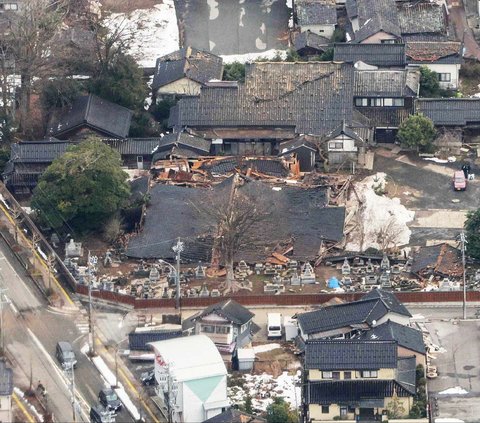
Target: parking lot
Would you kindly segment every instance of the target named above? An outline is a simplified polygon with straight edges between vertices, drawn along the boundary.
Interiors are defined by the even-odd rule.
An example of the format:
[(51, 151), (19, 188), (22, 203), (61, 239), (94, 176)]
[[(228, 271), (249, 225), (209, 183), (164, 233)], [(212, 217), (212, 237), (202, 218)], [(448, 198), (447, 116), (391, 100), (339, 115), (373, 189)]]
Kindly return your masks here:
[(252, 53), (260, 52), (272, 49), (286, 48), (289, 13), (285, 0), (242, 1), (236, 0), (176, 0), (175, 4), (181, 31), (184, 35), (184, 45), (187, 45), (221, 55)]
[[(437, 398), (433, 411), (434, 418), (456, 418), (468, 422), (478, 422), (480, 414), (480, 339), (479, 334), (480, 320), (474, 320), (462, 321), (462, 308), (458, 306), (446, 305), (439, 306), (422, 307), (407, 305), (411, 313), (420, 315), (424, 317), (422, 325), (430, 332), (431, 339), (434, 344), (440, 347), (439, 351), (432, 354), (432, 364), (438, 367), (438, 378), (428, 380), (429, 395), (432, 399)], [(475, 307), (468, 307), (467, 318), (474, 318)], [(441, 394), (446, 390), (452, 390), (452, 394)]]

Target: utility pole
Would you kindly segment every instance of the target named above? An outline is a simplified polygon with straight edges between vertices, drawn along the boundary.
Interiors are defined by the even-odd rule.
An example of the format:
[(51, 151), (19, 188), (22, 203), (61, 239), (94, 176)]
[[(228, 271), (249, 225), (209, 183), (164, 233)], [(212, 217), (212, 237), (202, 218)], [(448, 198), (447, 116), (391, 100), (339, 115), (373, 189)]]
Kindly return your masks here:
[(88, 319), (89, 317), (89, 351), (91, 357), (96, 355), (95, 349), (94, 328), (92, 310), (92, 282), (91, 278), (92, 266), (92, 258), (89, 250), (88, 252), (87, 273), (88, 292), (89, 298)]
[(465, 267), (466, 263), (465, 256), (465, 243), (467, 242), (465, 237), (465, 233), (462, 231), (460, 235), (461, 246), (462, 254), (463, 278), (463, 319), (466, 320), (467, 318), (467, 299), (466, 280), (466, 276)]
[(48, 288), (51, 289), (51, 278), (54, 266), (55, 259), (53, 255), (51, 254), (49, 254), (47, 259), (48, 275)]
[(180, 237), (179, 237), (176, 244), (173, 248), (173, 250), (176, 254), (176, 305), (176, 309), (180, 309), (180, 256), (183, 251), (184, 244), (181, 242)]
[(4, 326), (3, 305), (7, 302), (3, 299), (5, 298), (4, 294), (7, 290), (7, 288), (4, 288), (0, 286), (0, 355), (4, 356), (3, 355), (5, 350), (4, 349), (5, 345), (4, 344), (5, 340), (4, 331)]
[(64, 370), (69, 380), (70, 384), (71, 401), (72, 407), (72, 423), (76, 423), (76, 406), (75, 389), (75, 385), (74, 366), (73, 362), (69, 362), (64, 364)]

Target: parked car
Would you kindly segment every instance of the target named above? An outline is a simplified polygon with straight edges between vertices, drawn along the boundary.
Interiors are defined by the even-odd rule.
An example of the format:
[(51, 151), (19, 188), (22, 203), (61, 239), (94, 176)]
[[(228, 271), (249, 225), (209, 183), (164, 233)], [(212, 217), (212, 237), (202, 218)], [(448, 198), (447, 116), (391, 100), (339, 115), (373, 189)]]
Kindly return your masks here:
[(453, 186), (455, 191), (462, 191), (466, 190), (467, 184), (467, 180), (463, 171), (455, 171), (453, 178)]
[(74, 369), (76, 367), (77, 361), (75, 354), (72, 347), (70, 343), (65, 341), (61, 341), (57, 343), (56, 350), (56, 357), (60, 364), (64, 367), (69, 367), (73, 365)]
[(156, 382), (154, 371), (155, 370), (150, 370), (152, 371), (142, 373), (141, 376), (141, 381), (143, 385), (147, 386), (154, 385)]
[(93, 423), (113, 423), (115, 422), (115, 418), (114, 413), (105, 409), (101, 406), (97, 405), (90, 408), (90, 422)]
[(104, 389), (100, 391), (98, 398), (100, 402), (107, 410), (111, 410), (116, 412), (122, 408), (122, 403), (113, 389)]

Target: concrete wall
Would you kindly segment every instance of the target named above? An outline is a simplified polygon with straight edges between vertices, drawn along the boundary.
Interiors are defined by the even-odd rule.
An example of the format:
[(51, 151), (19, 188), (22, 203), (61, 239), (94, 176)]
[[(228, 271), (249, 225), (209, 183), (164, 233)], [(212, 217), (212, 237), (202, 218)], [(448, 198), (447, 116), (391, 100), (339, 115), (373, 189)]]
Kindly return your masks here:
[(12, 411), (11, 396), (0, 396), (0, 422), (8, 423), (13, 421)]
[(420, 364), (426, 368), (426, 355), (415, 352), (406, 348), (398, 346), (398, 356), (401, 357), (408, 357), (415, 356), (416, 360), (416, 365)]
[(301, 32), (305, 32), (310, 31), (313, 33), (317, 34), (329, 39), (332, 37), (335, 29), (335, 25), (334, 24), (330, 24), (328, 25), (306, 25), (301, 27)]
[(172, 94), (181, 95), (199, 95), (200, 93), (201, 84), (198, 83), (187, 78), (183, 78), (173, 82), (164, 86), (160, 87), (157, 91), (157, 96), (168, 95), (174, 95)]
[(398, 37), (395, 37), (395, 36), (382, 31), (381, 31), (377, 33), (368, 38), (360, 42), (364, 44), (371, 43), (381, 43), (382, 40), (388, 40), (392, 39), (394, 40)]

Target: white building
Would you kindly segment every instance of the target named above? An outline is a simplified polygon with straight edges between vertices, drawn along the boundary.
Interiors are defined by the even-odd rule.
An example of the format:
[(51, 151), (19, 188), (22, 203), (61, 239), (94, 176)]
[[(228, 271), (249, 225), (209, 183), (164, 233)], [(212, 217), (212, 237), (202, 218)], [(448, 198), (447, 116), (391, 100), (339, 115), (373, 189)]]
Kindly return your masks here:
[(8, 423), (13, 421), (12, 408), (12, 400), (11, 400), (13, 392), (13, 372), (11, 368), (7, 368), (5, 361), (0, 361), (0, 422), (4, 423)]
[(202, 422), (225, 411), (230, 406), (227, 397), (227, 370), (220, 354), (213, 341), (205, 335), (195, 335), (191, 336), (150, 343), (155, 352), (155, 377), (158, 383), (157, 394), (160, 399), (165, 405), (166, 413), (170, 415), (171, 421), (177, 423), (189, 423)]

